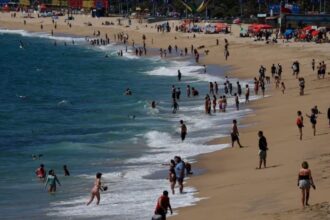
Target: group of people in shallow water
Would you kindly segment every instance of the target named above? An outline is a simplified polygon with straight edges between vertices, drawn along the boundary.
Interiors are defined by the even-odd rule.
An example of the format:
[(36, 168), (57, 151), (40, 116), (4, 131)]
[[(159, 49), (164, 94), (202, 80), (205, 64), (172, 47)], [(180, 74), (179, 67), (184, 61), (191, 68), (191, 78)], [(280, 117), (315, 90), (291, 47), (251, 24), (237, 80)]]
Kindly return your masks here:
[[(48, 192), (53, 193), (55, 193), (57, 184), (61, 185), (61, 184), (54, 170), (52, 169), (48, 171), (48, 175), (46, 175), (46, 170), (44, 166), (44, 164), (40, 164), (40, 166), (36, 169), (35, 173), (37, 178), (39, 178), (39, 180), (45, 183), (45, 187), (46, 189), (48, 185)], [(64, 176), (70, 176), (70, 173), (66, 165), (63, 166)]]

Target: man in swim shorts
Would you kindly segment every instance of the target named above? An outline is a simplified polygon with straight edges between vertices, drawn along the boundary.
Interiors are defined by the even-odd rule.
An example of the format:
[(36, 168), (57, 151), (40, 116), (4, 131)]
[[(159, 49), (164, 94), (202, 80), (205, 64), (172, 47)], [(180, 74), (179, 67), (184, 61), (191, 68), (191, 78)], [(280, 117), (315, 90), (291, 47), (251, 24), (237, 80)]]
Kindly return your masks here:
[(162, 217), (161, 220), (166, 220), (166, 215), (169, 208), (170, 211), (172, 215), (173, 213), (170, 203), (170, 200), (168, 196), (168, 191), (163, 191), (163, 193), (158, 199), (155, 211), (155, 215), (160, 215)]
[(181, 128), (181, 137), (182, 141), (184, 141), (187, 134), (187, 128), (183, 121), (184, 120), (180, 120)]
[(185, 164), (179, 156), (175, 156), (174, 160), (175, 160), (176, 165), (175, 168), (176, 178), (179, 185), (180, 194), (181, 193), (183, 193), (183, 185), (185, 174)]

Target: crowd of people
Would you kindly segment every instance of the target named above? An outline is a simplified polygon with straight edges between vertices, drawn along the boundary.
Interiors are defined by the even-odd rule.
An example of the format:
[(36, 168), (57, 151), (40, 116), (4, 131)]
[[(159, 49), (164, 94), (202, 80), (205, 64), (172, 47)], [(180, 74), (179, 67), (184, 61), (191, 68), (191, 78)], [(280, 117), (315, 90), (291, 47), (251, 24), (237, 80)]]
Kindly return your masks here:
[[(235, 84), (226, 77), (225, 82), (222, 87), (217, 81), (209, 82), (209, 92), (205, 97), (205, 113), (210, 115), (217, 112), (226, 112), (229, 97), (234, 99), (234, 105), (237, 111), (240, 110), (240, 98), (243, 94), (243, 90), (239, 81)], [(281, 64), (272, 64), (270, 68), (271, 76), (266, 76), (267, 69), (261, 64), (258, 76), (253, 79), (254, 88), (253, 89), (255, 95), (259, 95), (259, 88), (263, 96), (265, 96), (266, 84), (270, 84), (271, 78), (275, 81), (275, 89), (281, 89), (282, 94), (285, 94), (286, 86), (282, 78), (283, 69)], [(178, 184), (180, 194), (183, 193), (185, 176), (191, 174), (191, 164), (183, 161), (180, 156), (176, 156), (169, 163), (168, 179), (170, 184), (171, 193), (175, 195), (175, 188)], [(310, 187), (316, 188), (308, 164), (305, 160), (298, 175), (298, 185), (302, 192), (302, 203), (304, 207), (308, 205), (310, 191)], [(48, 187), (48, 191), (52, 193), (56, 192), (56, 184), (61, 185), (60, 182), (53, 169), (49, 170), (48, 175), (43, 164), (36, 170), (36, 176), (45, 183), (45, 187)], [(173, 212), (170, 203), (169, 193), (165, 190), (157, 201), (153, 219), (159, 219), (164, 220), (168, 211)], [(258, 131), (258, 153), (259, 161), (257, 169), (266, 168), (266, 163), (268, 147), (267, 140), (263, 131)], [(96, 197), (96, 205), (100, 204), (100, 191), (106, 191), (108, 187), (103, 185), (101, 180), (102, 174), (97, 172), (94, 185), (91, 191), (91, 196), (87, 204), (91, 204)], [(176, 45), (169, 45), (166, 49), (160, 48), (160, 55), (162, 58), (174, 52), (180, 56), (188, 56), (188, 47), (181, 49)], [(299, 76), (300, 72), (300, 65), (299, 61), (294, 61), (291, 67), (292, 71), (292, 75), (298, 79), (300, 91), (300, 95), (304, 95), (305, 83), (305, 79)], [(110, 44), (110, 39), (107, 34), (101, 39), (101, 31), (93, 32), (94, 38), (86, 39), (93, 46), (105, 45)], [(172, 100), (172, 113), (179, 111), (179, 103), (181, 96), (181, 91), (180, 87), (172, 86), (171, 96)], [(230, 135), (232, 148), (237, 143), (240, 148), (244, 148), (240, 141), (237, 119), (234, 119)], [(322, 60), (317, 66), (314, 58), (312, 61), (312, 71), (317, 70), (317, 79), (325, 78), (326, 72), (326, 64)], [(316, 105), (311, 109), (311, 113), (306, 115), (310, 120), (313, 130), (313, 135), (316, 136), (316, 127), (318, 115), (321, 114)], [(142, 35), (143, 45), (138, 47), (132, 39), (132, 47), (136, 56), (147, 55), (146, 36)], [(121, 43), (125, 46), (126, 52), (128, 52), (129, 35), (123, 32), (114, 35), (114, 41)], [(302, 111), (297, 111), (297, 118), (296, 122), (299, 132), (299, 140), (303, 139), (304, 120)], [(180, 119), (180, 134), (182, 143), (186, 138), (188, 133), (188, 129), (184, 121)], [(199, 96), (198, 90), (190, 85), (186, 85), (186, 97), (195, 97)], [(196, 63), (199, 63), (200, 55), (198, 51), (198, 47), (191, 45), (190, 52)], [(249, 84), (245, 84), (244, 96), (246, 105), (250, 100), (250, 88)], [(226, 61), (229, 56), (229, 42), (225, 38), (224, 47), (224, 55)], [(157, 32), (170, 31), (169, 25), (157, 26)], [(185, 73), (178, 69), (177, 79), (181, 82)], [(69, 176), (70, 174), (66, 165), (63, 165), (64, 176)], [(127, 88), (124, 95), (132, 95), (131, 89)], [(329, 128), (330, 126), (330, 107), (328, 110)], [(152, 108), (156, 108), (156, 102), (152, 101)], [(123, 51), (119, 50), (118, 55), (123, 57)], [(205, 72), (206, 74), (206, 66), (204, 66)], [(218, 38), (216, 43), (219, 44)], [(223, 94), (219, 93), (223, 90)]]

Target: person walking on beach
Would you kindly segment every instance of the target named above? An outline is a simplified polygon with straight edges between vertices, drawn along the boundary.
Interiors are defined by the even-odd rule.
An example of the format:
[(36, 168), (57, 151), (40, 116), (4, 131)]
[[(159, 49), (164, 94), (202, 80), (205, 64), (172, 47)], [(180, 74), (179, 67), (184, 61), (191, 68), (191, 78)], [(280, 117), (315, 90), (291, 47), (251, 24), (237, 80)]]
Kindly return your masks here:
[(262, 131), (260, 131), (258, 132), (259, 140), (259, 167), (256, 169), (261, 169), (262, 163), (264, 166), (265, 169), (266, 167), (266, 162), (268, 146), (267, 145), (267, 141), (265, 137), (264, 136)]
[(297, 116), (296, 124), (299, 130), (300, 140), (302, 140), (303, 133), (302, 132), (302, 128), (304, 127), (303, 123), (303, 119), (302, 112), (300, 111), (297, 112), (298, 118)]
[(312, 59), (312, 69), (314, 73), (315, 67), (315, 59)]
[(327, 116), (329, 121), (329, 128), (330, 126), (330, 107), (329, 107), (327, 112)]
[(187, 134), (187, 128), (183, 121), (184, 120), (180, 120), (181, 128), (181, 137), (182, 143), (184, 141)]
[(241, 146), (239, 139), (239, 134), (237, 124), (237, 120), (233, 120), (233, 124), (231, 133), (231, 137), (232, 147), (234, 147), (235, 140), (237, 142), (240, 148), (242, 148), (242, 144)]
[(306, 113), (306, 115), (309, 119), (310, 117), (310, 121), (312, 125), (313, 130), (313, 134), (315, 137), (316, 133), (316, 129), (317, 119), (317, 115), (314, 110), (315, 109), (311, 109), (311, 115), (307, 115)]
[(57, 182), (60, 186), (61, 185), (56, 175), (55, 174), (54, 170), (50, 170), (47, 177), (45, 185), (45, 187), (46, 189), (49, 184), (48, 192), (51, 193), (55, 193), (56, 191), (56, 184)]
[(100, 201), (100, 190), (104, 190), (102, 188), (101, 181), (102, 173), (98, 173), (100, 172), (96, 173), (96, 178), (94, 183), (94, 187), (92, 189), (91, 193), (91, 197), (89, 201), (88, 201), (86, 205), (88, 206), (89, 204), (93, 202), (93, 201), (96, 196), (97, 202), (96, 204), (99, 205)]
[(305, 82), (304, 78), (300, 77), (302, 78), (299, 78), (298, 82), (299, 80), (300, 94), (301, 96), (304, 95)]
[(175, 189), (174, 189), (176, 184), (176, 180), (175, 165), (175, 161), (173, 160), (172, 159), (170, 163), (169, 174), (168, 178), (170, 183), (170, 187), (172, 191), (173, 196), (175, 193)]
[(175, 168), (176, 178), (176, 179), (179, 185), (179, 190), (182, 195), (183, 191), (183, 183), (185, 175), (185, 164), (180, 157), (176, 156), (175, 157), (174, 159), (176, 164)]
[(284, 93), (286, 88), (284, 82), (281, 82), (281, 89), (283, 95)]
[(301, 166), (302, 166), (298, 174), (298, 179), (297, 184), (298, 186), (301, 190), (302, 196), (301, 200), (302, 204), (302, 207), (305, 208), (305, 206), (309, 206), (309, 203), (308, 203), (310, 195), (310, 188), (312, 185), (313, 189), (316, 189), (312, 176), (311, 171), (309, 168), (308, 162), (304, 161)]
[(168, 196), (168, 191), (163, 191), (163, 193), (158, 199), (156, 207), (154, 214), (156, 215), (160, 215), (161, 217), (161, 219), (155, 219), (153, 216), (153, 219), (158, 220), (166, 220), (166, 216), (169, 208), (170, 211), (172, 215), (173, 213), (170, 202), (170, 198)]
[(225, 43), (224, 48), (224, 52), (225, 60), (227, 60), (229, 56), (229, 50), (228, 46), (229, 48), (229, 43), (227, 39), (224, 39)]

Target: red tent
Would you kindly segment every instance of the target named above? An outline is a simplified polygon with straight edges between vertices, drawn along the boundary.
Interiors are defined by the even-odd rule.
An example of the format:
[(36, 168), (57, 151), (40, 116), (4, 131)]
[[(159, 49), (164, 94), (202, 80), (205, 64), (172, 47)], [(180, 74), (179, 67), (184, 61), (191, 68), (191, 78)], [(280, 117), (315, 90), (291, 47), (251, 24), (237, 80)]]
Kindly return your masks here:
[(274, 28), (270, 25), (266, 24), (253, 24), (249, 26), (248, 29), (250, 32), (260, 32), (261, 30), (268, 29), (272, 29)]
[(216, 23), (215, 26), (216, 33), (217, 33), (224, 31), (227, 27), (228, 29), (228, 24), (224, 23)]

